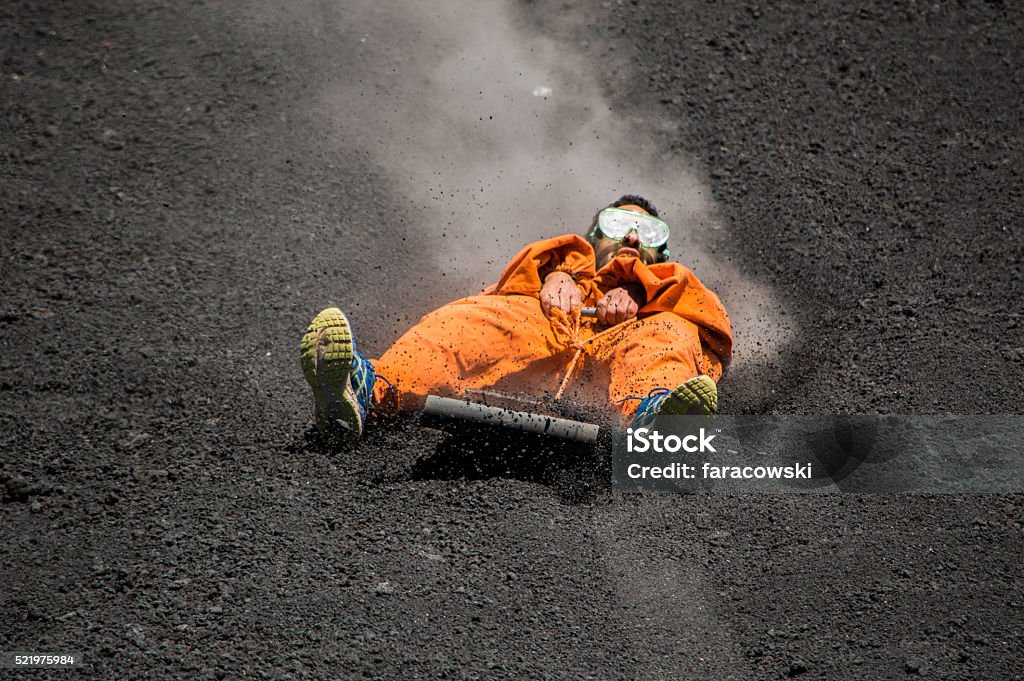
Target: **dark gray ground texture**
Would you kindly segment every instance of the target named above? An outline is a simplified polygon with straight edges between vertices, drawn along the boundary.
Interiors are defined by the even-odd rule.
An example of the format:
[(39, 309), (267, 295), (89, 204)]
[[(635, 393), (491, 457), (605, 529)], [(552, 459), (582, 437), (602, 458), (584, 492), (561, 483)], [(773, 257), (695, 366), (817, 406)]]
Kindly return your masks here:
[[(409, 423), (371, 435), (354, 451), (332, 452), (308, 436), (309, 404), (296, 361), (298, 335), (319, 306), (331, 300), (348, 308), (372, 355), (423, 312), (462, 291), (420, 289), (398, 314), (387, 290), (432, 278), (416, 230), (367, 237), (365, 224), (416, 224), (366, 150), (323, 148), (302, 116), (322, 56), (347, 26), (328, 25), (315, 37), (286, 24), (234, 22), (217, 3), (11, 1), (0, 6), (0, 207), (2, 239), (0, 310), (0, 650), (74, 650), (86, 655), (87, 669), (48, 673), (56, 678), (731, 678), (1024, 679), (1024, 500), (1019, 496), (616, 496), (599, 483), (582, 489), (584, 464), (514, 462), (505, 473), (420, 463), (440, 451), (436, 434)], [(642, 117), (666, 151), (696, 159), (728, 228), (712, 246), (793, 308), (801, 334), (776, 365), (734, 373), (723, 385), (723, 411), (797, 413), (1019, 413), (1024, 365), (1021, 178), (1024, 17), (1017, 3), (663, 3), (522, 3), (519, 19), (609, 65), (601, 82), (612, 103)], [(379, 266), (389, 256), (423, 264), (402, 270)], [(568, 11), (585, 25), (570, 29), (555, 13)], [(672, 134), (660, 119), (682, 121)]]

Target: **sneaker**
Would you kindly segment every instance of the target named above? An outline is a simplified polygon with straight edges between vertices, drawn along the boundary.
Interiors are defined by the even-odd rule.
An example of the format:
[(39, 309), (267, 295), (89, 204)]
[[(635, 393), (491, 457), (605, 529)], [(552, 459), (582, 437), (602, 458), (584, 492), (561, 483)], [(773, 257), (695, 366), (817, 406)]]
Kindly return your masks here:
[(339, 308), (327, 308), (319, 313), (312, 321), (300, 344), (302, 370), (314, 394), (316, 424), (321, 433), (342, 436), (344, 440), (355, 441), (361, 436), (364, 423), (372, 407), (372, 394), (376, 376), (372, 364), (357, 351), (348, 320)]
[(640, 403), (634, 416), (631, 426), (636, 428), (648, 425), (659, 415), (709, 416), (717, 412), (717, 388), (715, 382), (705, 374), (690, 379), (673, 390), (662, 388), (653, 389)]

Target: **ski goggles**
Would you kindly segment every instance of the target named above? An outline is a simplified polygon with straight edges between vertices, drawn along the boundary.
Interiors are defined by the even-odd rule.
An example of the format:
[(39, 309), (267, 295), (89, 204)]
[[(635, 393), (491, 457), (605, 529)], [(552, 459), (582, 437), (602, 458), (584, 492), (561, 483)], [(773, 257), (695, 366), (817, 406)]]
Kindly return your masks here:
[(662, 246), (667, 242), (670, 232), (669, 226), (664, 222), (652, 216), (628, 210), (616, 208), (606, 208), (598, 214), (597, 228), (602, 234), (610, 238), (619, 240), (625, 238), (631, 231), (636, 231), (642, 247), (647, 248), (654, 248)]

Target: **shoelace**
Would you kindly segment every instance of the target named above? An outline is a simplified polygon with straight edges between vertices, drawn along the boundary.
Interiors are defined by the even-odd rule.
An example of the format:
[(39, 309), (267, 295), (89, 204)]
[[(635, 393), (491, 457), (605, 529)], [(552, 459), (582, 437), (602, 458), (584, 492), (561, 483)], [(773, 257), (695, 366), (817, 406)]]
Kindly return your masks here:
[(648, 423), (654, 419), (657, 415), (658, 408), (672, 392), (669, 388), (658, 387), (651, 390), (646, 397), (634, 396), (630, 396), (616, 402), (616, 404), (635, 399), (640, 401), (633, 415), (632, 424), (635, 427), (639, 427)]
[(393, 385), (387, 378), (382, 375), (376, 373), (374, 368), (372, 364), (370, 364), (371, 371), (374, 371), (375, 379), (374, 386), (376, 385), (376, 381), (383, 381), (387, 386), (389, 392), (393, 399), (397, 399), (397, 392)]
[(376, 385), (377, 381), (383, 381), (387, 386), (390, 399), (397, 400), (397, 392), (393, 384), (387, 378), (382, 375), (377, 373), (373, 364), (370, 360), (363, 358), (361, 354), (357, 353), (361, 365), (365, 365), (365, 369), (374, 377), (372, 384), (363, 384), (367, 386), (364, 392), (366, 399), (366, 404), (363, 408), (365, 417), (372, 413), (374, 410), (373, 392)]
[(630, 400), (644, 400), (661, 395), (666, 395), (672, 392), (669, 388), (659, 387), (658, 388), (654, 388), (645, 396), (628, 396), (616, 401), (615, 404), (620, 404), (623, 402)]

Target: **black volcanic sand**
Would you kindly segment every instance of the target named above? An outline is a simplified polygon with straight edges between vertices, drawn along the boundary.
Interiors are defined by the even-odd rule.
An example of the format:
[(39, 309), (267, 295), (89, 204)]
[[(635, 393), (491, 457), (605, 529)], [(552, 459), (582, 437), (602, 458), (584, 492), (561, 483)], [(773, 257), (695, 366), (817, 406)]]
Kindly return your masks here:
[[(0, 207), (3, 235), (0, 317), (0, 483), (0, 649), (83, 653), (87, 668), (50, 676), (104, 678), (731, 678), (1024, 679), (1024, 500), (1019, 496), (616, 496), (586, 458), (490, 459), (474, 452), (438, 465), (439, 436), (408, 422), (375, 432), (352, 451), (333, 451), (309, 436), (309, 403), (296, 360), (297, 338), (317, 308), (332, 301), (348, 308), (372, 355), (418, 316), (397, 310), (392, 296), (430, 278), (418, 233), (374, 237), (363, 225), (416, 223), (369, 153), (320, 146), (303, 114), (319, 55), (349, 27), (328, 25), (314, 35), (289, 22), (241, 21), (216, 4), (96, 1), (87, 3), (15, 2), (0, 6)], [(612, 103), (639, 116), (638, 132), (699, 164), (727, 226), (712, 246), (792, 308), (800, 335), (778, 362), (735, 373), (723, 384), (723, 411), (797, 413), (1019, 413), (1024, 371), (1021, 176), (1024, 19), (1018, 3), (815, 3), (797, 8), (664, 2), (590, 3), (568, 10), (586, 26), (561, 22), (562, 3), (523, 3), (520, 18), (605, 65), (602, 83)], [(403, 295), (402, 308), (421, 312), (462, 292), (420, 285)]]

